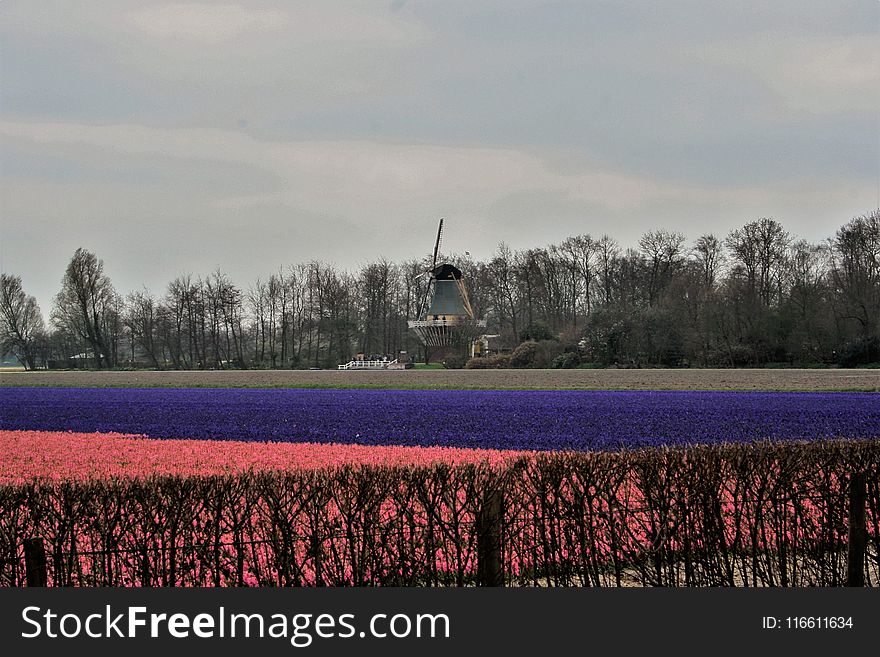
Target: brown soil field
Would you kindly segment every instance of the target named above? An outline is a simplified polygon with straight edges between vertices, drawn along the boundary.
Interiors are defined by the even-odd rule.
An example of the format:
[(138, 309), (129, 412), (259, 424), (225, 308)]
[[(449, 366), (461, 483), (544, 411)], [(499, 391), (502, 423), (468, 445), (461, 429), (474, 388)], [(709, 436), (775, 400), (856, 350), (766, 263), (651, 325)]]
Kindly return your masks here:
[(0, 372), (0, 385), (15, 386), (152, 387), (291, 387), (421, 389), (587, 389), (630, 390), (778, 390), (805, 391), (865, 391), (880, 392), (880, 369), (833, 369), (819, 370), (785, 369), (575, 369), (571, 370), (418, 370), (396, 371), (292, 371), (288, 370), (208, 371), (112, 371)]

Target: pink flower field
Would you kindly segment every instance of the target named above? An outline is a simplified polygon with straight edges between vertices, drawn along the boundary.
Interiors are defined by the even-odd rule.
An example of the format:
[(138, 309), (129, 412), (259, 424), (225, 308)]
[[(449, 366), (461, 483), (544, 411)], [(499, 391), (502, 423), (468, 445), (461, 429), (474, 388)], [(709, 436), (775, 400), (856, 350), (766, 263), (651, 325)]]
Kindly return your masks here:
[(158, 475), (218, 475), (251, 470), (262, 471), (310, 470), (349, 464), (380, 465), (428, 465), (438, 462), (454, 464), (487, 462), (494, 465), (517, 458), (527, 452), (439, 447), (366, 446), (354, 444), (298, 443), (274, 443), (198, 440), (165, 440), (125, 434), (0, 430), (0, 449), (4, 455), (0, 468), (0, 484), (14, 484), (37, 478), (55, 480), (81, 480), (113, 477), (136, 478)]
[[(551, 585), (840, 585), (846, 577), (848, 494), (856, 466), (865, 472), (863, 482), (876, 482), (877, 445), (875, 441), (835, 441), (747, 445), (699, 446), (686, 449), (540, 453), (477, 449), (153, 439), (127, 434), (0, 430), (0, 510), (0, 586), (23, 586), (28, 572), (22, 546), (36, 536), (45, 544), (49, 584), (60, 586), (137, 586), (466, 585), (479, 579), (479, 552), (490, 541), (501, 541), (505, 577), (520, 584)], [(878, 510), (876, 483), (865, 487), (865, 525), (869, 541), (876, 541)], [(481, 467), (414, 469), (439, 463)], [(376, 465), (405, 466), (397, 470), (369, 468)], [(146, 480), (153, 475), (184, 475), (173, 478)], [(869, 569), (866, 576), (876, 585), (876, 572)]]

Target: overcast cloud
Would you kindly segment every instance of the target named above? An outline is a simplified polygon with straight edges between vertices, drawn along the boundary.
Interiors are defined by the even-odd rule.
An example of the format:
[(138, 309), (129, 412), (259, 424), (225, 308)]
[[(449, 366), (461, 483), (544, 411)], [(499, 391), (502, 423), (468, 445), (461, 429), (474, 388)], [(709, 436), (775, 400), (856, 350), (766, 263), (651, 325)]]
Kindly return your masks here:
[(0, 4), (0, 140), (0, 267), (19, 275), (47, 313), (68, 259), (79, 245), (97, 252), (118, 289), (125, 292), (145, 284), (157, 293), (178, 273), (205, 274), (220, 265), (242, 286), (286, 264), (316, 258), (350, 268), (381, 256), (397, 261), (429, 251), (438, 217), (447, 217), (446, 249), (487, 257), (502, 240), (516, 248), (543, 245), (577, 233), (608, 234), (631, 246), (643, 231), (661, 226), (682, 231), (691, 239), (711, 230), (720, 235), (760, 216), (774, 216), (792, 232), (817, 242), (831, 235), (840, 224), (880, 204), (880, 2), (770, 1), (565, 2), (467, 1), (170, 3), (5, 1)]

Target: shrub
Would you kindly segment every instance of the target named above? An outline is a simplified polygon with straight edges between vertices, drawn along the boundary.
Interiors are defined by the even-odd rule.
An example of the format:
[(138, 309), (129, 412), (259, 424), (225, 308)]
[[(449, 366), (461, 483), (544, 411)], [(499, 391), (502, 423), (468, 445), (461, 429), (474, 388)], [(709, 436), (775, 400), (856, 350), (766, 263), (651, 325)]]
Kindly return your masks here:
[[(463, 586), (477, 583), (477, 563), (487, 529), (504, 542), (499, 566), (510, 583), (526, 585), (547, 572), (546, 586), (622, 586), (621, 575), (608, 565), (626, 564), (634, 584), (641, 586), (737, 586), (744, 571), (760, 586), (839, 586), (846, 581), (846, 554), (847, 496), (840, 491), (856, 470), (879, 462), (880, 442), (831, 440), (812, 443), (754, 443), (598, 452), (536, 454), (506, 463), (342, 467), (312, 470), (245, 472), (221, 476), (179, 476), (63, 482), (30, 482), (0, 487), (0, 518), (4, 520), (0, 554), (0, 587), (26, 585), (20, 550), (24, 540), (39, 535), (49, 556), (45, 575), (52, 586), (385, 586)], [(481, 521), (484, 491), (500, 484), (502, 507), (490, 524)], [(725, 490), (735, 490), (722, 517), (706, 512)], [(877, 518), (880, 508), (876, 486), (868, 485), (867, 518)], [(614, 515), (584, 513), (584, 499), (600, 509), (614, 509)], [(877, 535), (868, 532), (868, 554), (876, 555)], [(443, 559), (425, 559), (425, 545), (431, 545)], [(771, 495), (755, 481), (765, 482), (786, 495)], [(225, 531), (232, 533), (230, 544), (217, 543)], [(339, 558), (348, 553), (364, 555), (363, 560)], [(793, 560), (790, 552), (798, 545), (805, 547)]]
[(880, 339), (876, 336), (871, 336), (850, 342), (845, 345), (838, 357), (838, 362), (841, 367), (852, 367), (880, 362)]
[(516, 347), (512, 353), (510, 359), (510, 366), (516, 368), (520, 368), (537, 367), (536, 362), (539, 356), (539, 350), (537, 342), (531, 341), (527, 341)]
[(583, 329), (576, 327), (570, 327), (560, 332), (559, 337), (559, 342), (565, 347), (565, 351), (579, 351), (579, 344), (583, 336)]
[(729, 364), (734, 367), (745, 367), (756, 364), (757, 360), (754, 350), (750, 346), (742, 344), (734, 344), (728, 350), (728, 356)]
[(535, 323), (530, 325), (520, 332), (520, 338), (523, 342), (530, 341), (556, 340), (557, 338), (551, 332), (547, 326), (541, 323)]
[(554, 359), (552, 364), (553, 368), (560, 369), (570, 369), (578, 367), (581, 363), (581, 359), (578, 353), (574, 352), (568, 352), (561, 354)]
[(501, 369), (509, 367), (510, 359), (511, 359), (510, 355), (500, 354), (498, 355), (483, 357), (475, 357), (467, 361), (465, 368), (470, 369)]
[(607, 366), (620, 363), (630, 358), (633, 347), (634, 324), (633, 315), (609, 309), (602, 308), (595, 311), (589, 317), (580, 346), (584, 351), (587, 360)]
[(453, 354), (444, 359), (443, 364), (444, 369), (460, 369), (464, 368), (467, 361), (467, 359), (464, 355)]
[(519, 345), (513, 352), (510, 357), (510, 367), (519, 368), (548, 368), (555, 358), (562, 353), (563, 348), (557, 341), (551, 340), (544, 340), (539, 342), (531, 341), (525, 342)]

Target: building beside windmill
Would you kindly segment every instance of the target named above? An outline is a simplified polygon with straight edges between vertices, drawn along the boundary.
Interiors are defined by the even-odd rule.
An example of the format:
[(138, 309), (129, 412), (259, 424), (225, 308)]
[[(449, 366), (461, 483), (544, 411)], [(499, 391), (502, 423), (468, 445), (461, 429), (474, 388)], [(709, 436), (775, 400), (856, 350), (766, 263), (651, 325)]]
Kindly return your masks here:
[(420, 275), (429, 277), (424, 296), (417, 319), (408, 321), (409, 328), (413, 330), (425, 348), (427, 362), (441, 360), (451, 354), (470, 355), (473, 341), (483, 333), (486, 326), (486, 320), (476, 318), (469, 299), (462, 271), (450, 263), (438, 263), (443, 226), (441, 218), (434, 250), (432, 266)]

